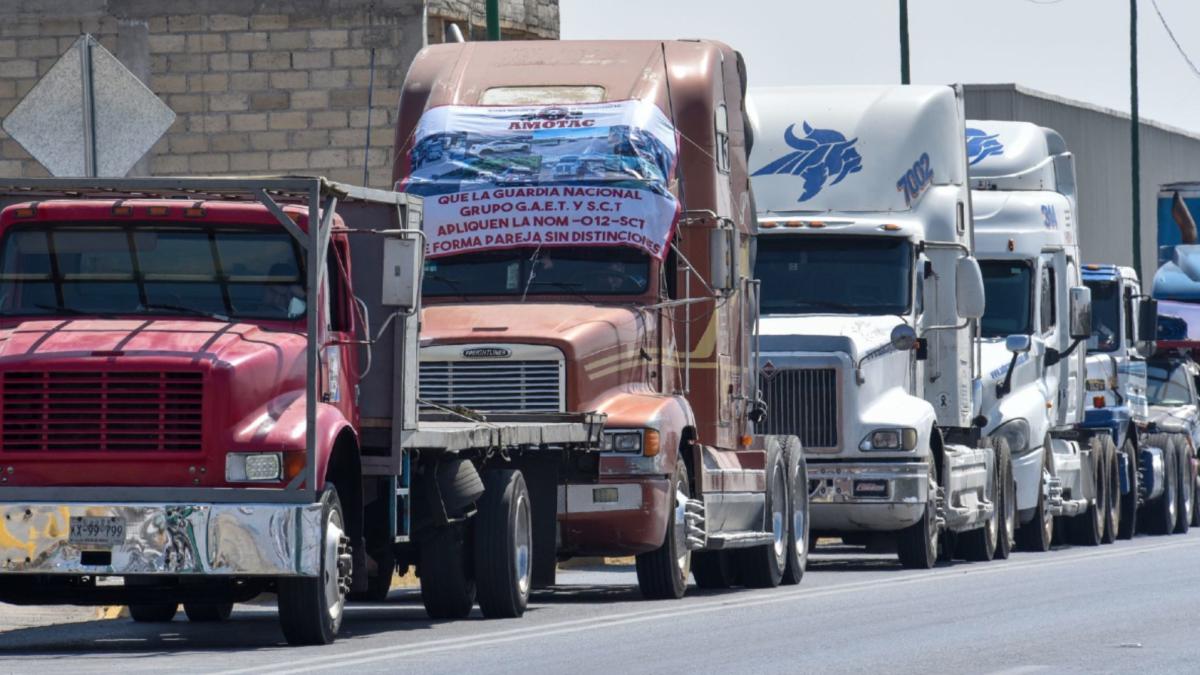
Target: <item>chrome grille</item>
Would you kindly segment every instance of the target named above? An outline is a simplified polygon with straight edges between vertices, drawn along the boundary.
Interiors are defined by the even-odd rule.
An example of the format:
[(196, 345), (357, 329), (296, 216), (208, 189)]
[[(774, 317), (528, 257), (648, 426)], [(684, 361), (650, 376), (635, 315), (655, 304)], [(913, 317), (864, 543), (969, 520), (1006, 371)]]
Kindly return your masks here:
[(837, 370), (833, 368), (815, 369), (782, 369), (774, 371), (770, 376), (760, 374), (760, 388), (768, 410), (764, 433), (771, 434), (797, 435), (806, 449), (819, 448), (837, 448), (839, 441), (839, 422)]
[(448, 406), (460, 406), (482, 411), (499, 412), (562, 412), (564, 388), (561, 362), (552, 360), (508, 360), (502, 361), (429, 361), (420, 363), (420, 396), (422, 400)]
[(168, 451), (197, 452), (202, 449), (202, 418), (203, 374), (198, 372), (118, 371), (16, 371), (0, 373), (0, 450), (7, 452), (36, 451)]

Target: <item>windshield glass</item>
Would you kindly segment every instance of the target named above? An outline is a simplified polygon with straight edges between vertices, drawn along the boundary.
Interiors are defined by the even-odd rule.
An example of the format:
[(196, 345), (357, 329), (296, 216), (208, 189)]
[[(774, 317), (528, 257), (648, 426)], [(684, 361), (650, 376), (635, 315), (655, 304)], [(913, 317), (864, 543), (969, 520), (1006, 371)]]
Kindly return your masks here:
[(637, 295), (647, 291), (650, 274), (650, 257), (637, 249), (622, 247), (529, 247), (440, 257), (426, 261), (422, 293), (428, 296), (529, 295)]
[(1019, 334), (1031, 334), (1032, 313), (1031, 268), (1028, 264), (1016, 261), (995, 261), (979, 260), (985, 288), (986, 308), (981, 323), (981, 336), (986, 337), (1002, 337)]
[(297, 319), (305, 314), (305, 290), (299, 249), (290, 235), (249, 229), (185, 227), (156, 223), (116, 227), (111, 224), (24, 227), (8, 229), (0, 245), (0, 316), (50, 315), (177, 314), (226, 318)]
[(762, 282), (761, 314), (782, 314), (842, 313), (853, 314), (906, 314), (910, 309), (913, 257), (912, 245), (905, 239), (890, 237), (850, 236), (772, 235), (759, 237), (755, 275)]
[(1088, 341), (1088, 352), (1109, 352), (1117, 350), (1121, 338), (1120, 305), (1121, 300), (1118, 286), (1115, 282), (1091, 281), (1085, 283), (1092, 293), (1092, 334)]
[(1147, 398), (1150, 405), (1173, 406), (1186, 405), (1190, 403), (1186, 369), (1181, 365), (1168, 362), (1147, 363)]

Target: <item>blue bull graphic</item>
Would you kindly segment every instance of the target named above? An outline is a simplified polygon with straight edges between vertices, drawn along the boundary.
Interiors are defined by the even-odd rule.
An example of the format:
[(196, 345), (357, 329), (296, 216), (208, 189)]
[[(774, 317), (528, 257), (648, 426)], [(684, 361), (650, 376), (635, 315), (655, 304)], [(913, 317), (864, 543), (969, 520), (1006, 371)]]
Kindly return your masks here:
[(836, 185), (848, 175), (862, 171), (862, 157), (854, 148), (857, 138), (847, 140), (844, 135), (834, 130), (815, 129), (804, 121), (802, 128), (805, 134), (803, 139), (794, 134), (794, 123), (785, 130), (784, 141), (795, 150), (769, 163), (754, 173), (754, 176), (778, 174), (797, 175), (804, 177), (804, 189), (798, 201), (803, 203), (818, 194), (825, 186), (828, 179), (834, 177), (830, 185)]
[(967, 153), (969, 160), (969, 165), (974, 165), (988, 157), (993, 156), (1004, 155), (1004, 145), (997, 139), (998, 134), (988, 134), (983, 130), (971, 128), (967, 128), (965, 134), (967, 146)]

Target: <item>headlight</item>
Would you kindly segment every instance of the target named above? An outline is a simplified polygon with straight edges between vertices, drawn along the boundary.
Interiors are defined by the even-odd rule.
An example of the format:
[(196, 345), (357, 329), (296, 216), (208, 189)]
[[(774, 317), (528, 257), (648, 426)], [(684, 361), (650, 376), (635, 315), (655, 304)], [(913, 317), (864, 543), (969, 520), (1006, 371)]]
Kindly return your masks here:
[(229, 453), (226, 458), (226, 482), (276, 482), (282, 479), (283, 463), (281, 453)]
[(1010, 453), (1017, 454), (1027, 451), (1030, 447), (1030, 428), (1028, 422), (1024, 419), (1018, 418), (1007, 422), (999, 426), (992, 432), (992, 436), (1004, 438), (1008, 444)]
[(885, 450), (895, 450), (912, 451), (917, 445), (917, 433), (915, 429), (907, 428), (888, 428), (874, 430), (867, 435), (860, 444), (860, 449), (864, 451)]
[(602, 450), (608, 452), (635, 454), (642, 454), (647, 457), (659, 454), (659, 435), (656, 430), (620, 430), (604, 432)]

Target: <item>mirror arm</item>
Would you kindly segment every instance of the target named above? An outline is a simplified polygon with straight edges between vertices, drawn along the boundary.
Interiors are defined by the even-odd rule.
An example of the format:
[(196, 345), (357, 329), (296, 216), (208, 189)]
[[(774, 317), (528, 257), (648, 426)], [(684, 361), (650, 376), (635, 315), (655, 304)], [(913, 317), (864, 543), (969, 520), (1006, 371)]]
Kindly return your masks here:
[(1014, 352), (1007, 371), (1003, 383), (997, 385), (996, 392), (997, 400), (1001, 399), (1011, 391), (1011, 383), (1013, 375), (1020, 352)]

